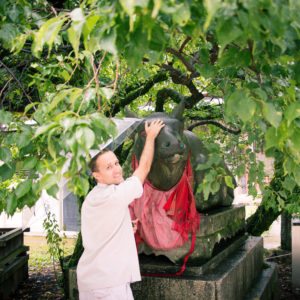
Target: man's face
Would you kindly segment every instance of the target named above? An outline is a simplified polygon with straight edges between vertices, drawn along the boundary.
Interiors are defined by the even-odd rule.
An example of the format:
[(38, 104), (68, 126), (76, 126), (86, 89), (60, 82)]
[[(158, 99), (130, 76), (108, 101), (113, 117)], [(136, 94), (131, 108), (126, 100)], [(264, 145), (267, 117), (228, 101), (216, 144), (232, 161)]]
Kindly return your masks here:
[(119, 161), (115, 154), (111, 151), (107, 152), (106, 152), (98, 157), (97, 162), (97, 171), (92, 173), (94, 174), (93, 175), (97, 181), (97, 182), (105, 184), (119, 184), (124, 181), (123, 176), (122, 168), (119, 163)]

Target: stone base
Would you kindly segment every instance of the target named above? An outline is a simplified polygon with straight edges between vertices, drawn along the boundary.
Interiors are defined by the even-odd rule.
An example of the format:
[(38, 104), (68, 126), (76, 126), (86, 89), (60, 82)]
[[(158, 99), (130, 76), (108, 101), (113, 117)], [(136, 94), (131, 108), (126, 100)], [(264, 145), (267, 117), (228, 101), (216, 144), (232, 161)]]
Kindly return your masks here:
[[(249, 237), (245, 240), (238, 239), (237, 242), (232, 244), (233, 249), (224, 249), (229, 252), (211, 260), (204, 269), (202, 265), (197, 272), (194, 266), (193, 272), (189, 271), (182, 276), (178, 277), (173, 277), (166, 274), (162, 276), (143, 276), (141, 282), (137, 282), (131, 285), (135, 300), (181, 300), (185, 299), (192, 300), (274, 300), (278, 299), (277, 284), (277, 269), (275, 264), (265, 264), (263, 260), (263, 239), (260, 237)], [(69, 299), (78, 299), (78, 291), (76, 281), (76, 269), (69, 269)], [(143, 271), (143, 263), (141, 267)]]
[(262, 272), (260, 276), (245, 298), (245, 300), (268, 300), (270, 299), (275, 300), (279, 299), (279, 295), (277, 271), (277, 265), (274, 263), (268, 263), (270, 262), (266, 263), (266, 267)]
[[(274, 294), (276, 278), (276, 268), (272, 267), (269, 272), (271, 276), (264, 276), (263, 265), (263, 238), (249, 237), (239, 249), (225, 259), (213, 269), (205, 274), (198, 276), (166, 277), (152, 276), (144, 276), (141, 282), (132, 284), (132, 288), (135, 300), (180, 300), (185, 299), (194, 300), (244, 300), (249, 293), (253, 293), (253, 297), (248, 299), (257, 299), (272, 300)], [(265, 298), (256, 298), (254, 286), (264, 286), (261, 295), (265, 295)], [(264, 280), (265, 284), (259, 284)]]

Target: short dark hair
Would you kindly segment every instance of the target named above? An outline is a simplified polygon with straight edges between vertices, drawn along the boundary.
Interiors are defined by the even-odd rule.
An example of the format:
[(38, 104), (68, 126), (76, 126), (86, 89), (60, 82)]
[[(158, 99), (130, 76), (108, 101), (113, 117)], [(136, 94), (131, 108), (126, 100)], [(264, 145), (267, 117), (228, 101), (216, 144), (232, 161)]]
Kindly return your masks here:
[(98, 170), (97, 163), (97, 159), (102, 155), (106, 153), (112, 151), (108, 149), (104, 149), (102, 150), (93, 157), (89, 163), (89, 167), (92, 173), (93, 172), (97, 172)]

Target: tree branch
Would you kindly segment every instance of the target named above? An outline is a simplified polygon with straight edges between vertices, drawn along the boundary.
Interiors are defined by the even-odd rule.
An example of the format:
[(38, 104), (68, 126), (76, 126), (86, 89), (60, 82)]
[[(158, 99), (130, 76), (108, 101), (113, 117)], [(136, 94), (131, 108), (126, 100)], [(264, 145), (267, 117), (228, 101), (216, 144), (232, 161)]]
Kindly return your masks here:
[(170, 97), (174, 102), (179, 103), (184, 99), (184, 96), (183, 96), (178, 92), (172, 89), (167, 88), (163, 88), (157, 92), (156, 100), (156, 104), (155, 111), (158, 112), (162, 112), (164, 111), (163, 107), (166, 100), (166, 99)]
[(161, 67), (169, 72), (172, 79), (173, 83), (178, 84), (185, 85), (189, 90), (191, 94), (191, 96), (185, 98), (186, 100), (186, 108), (191, 108), (198, 102), (202, 99), (204, 98), (204, 94), (198, 91), (192, 80), (192, 78), (190, 78), (185, 75), (180, 71), (169, 64), (163, 64)]
[(8, 66), (6, 66), (0, 59), (0, 66), (1, 68), (1, 64), (13, 78), (18, 84), (20, 87), (23, 93), (30, 103), (32, 103), (32, 102), (29, 96), (26, 92), (23, 86), (16, 76), (15, 75)]
[(198, 74), (192, 76), (199, 76), (199, 74), (195, 69), (193, 65), (189, 62), (188, 62), (182, 53), (182, 52), (176, 50), (172, 48), (168, 47), (166, 50), (167, 52), (172, 54), (174, 55), (184, 64), (188, 71), (189, 71), (193, 74)]
[(161, 82), (165, 81), (169, 78), (168, 77), (166, 72), (160, 72), (154, 76), (149, 80), (145, 82), (142, 86), (133, 91), (129, 93), (124, 97), (115, 97), (114, 96), (115, 102), (112, 109), (112, 114), (113, 116), (120, 111), (121, 108), (124, 107), (129, 104), (134, 100), (139, 97), (146, 94), (155, 84)]
[(179, 50), (180, 54), (181, 53), (186, 45), (191, 39), (191, 38), (189, 35), (184, 41), (181, 46)]
[(207, 120), (202, 120), (195, 123), (189, 126), (188, 129), (190, 131), (192, 131), (195, 127), (204, 125), (208, 125), (209, 124), (214, 125), (220, 128), (225, 131), (236, 135), (242, 132), (241, 131), (240, 129), (235, 129), (229, 128), (218, 122), (214, 120), (210, 120), (206, 119)]

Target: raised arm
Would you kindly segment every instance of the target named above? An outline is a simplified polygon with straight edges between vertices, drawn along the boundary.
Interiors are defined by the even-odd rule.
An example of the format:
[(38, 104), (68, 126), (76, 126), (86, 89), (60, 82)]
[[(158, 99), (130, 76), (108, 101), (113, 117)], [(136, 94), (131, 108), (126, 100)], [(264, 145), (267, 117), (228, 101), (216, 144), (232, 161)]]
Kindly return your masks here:
[(145, 126), (146, 138), (145, 143), (140, 159), (138, 168), (134, 171), (133, 175), (138, 177), (142, 183), (144, 182), (151, 168), (151, 167), (153, 160), (155, 145), (155, 139), (158, 135), (160, 131), (164, 126), (164, 125), (163, 121), (159, 120), (155, 120), (150, 123), (146, 122), (145, 121)]

